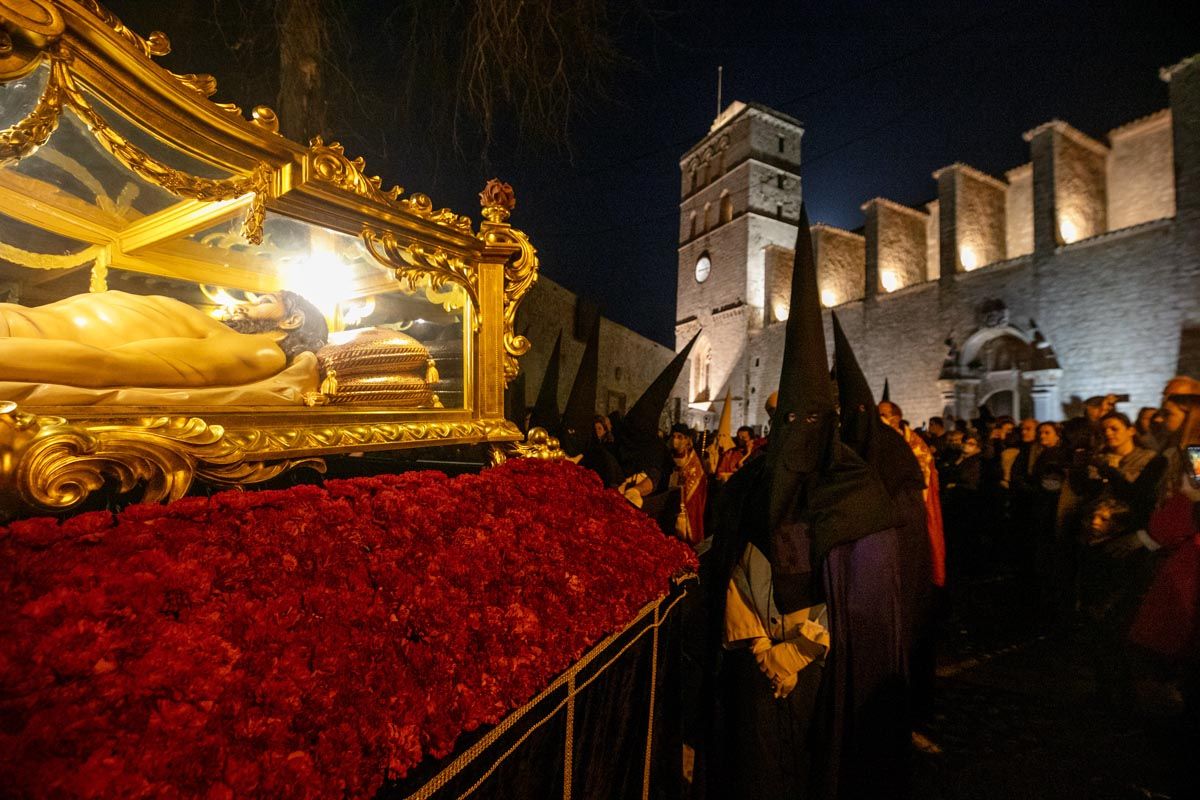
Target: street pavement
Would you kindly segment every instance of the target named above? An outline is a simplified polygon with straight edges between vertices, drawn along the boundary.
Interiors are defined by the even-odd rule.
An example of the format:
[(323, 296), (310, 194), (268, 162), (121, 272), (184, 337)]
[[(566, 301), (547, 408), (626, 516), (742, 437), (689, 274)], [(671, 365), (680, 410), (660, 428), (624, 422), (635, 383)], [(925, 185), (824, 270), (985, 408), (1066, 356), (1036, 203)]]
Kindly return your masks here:
[(1176, 698), (1157, 683), (1158, 694), (1145, 697), (1131, 710), (1116, 710), (1096, 698), (1097, 686), (1079, 627), (1068, 626), (1050, 633), (1038, 633), (1013, 598), (1022, 595), (1011, 576), (973, 580), (964, 612), (943, 622), (934, 717), (922, 730), (924, 746), (916, 754), (914, 797), (924, 800), (1038, 800), (1195, 800), (1177, 786), (1179, 758), (1200, 759), (1200, 742), (1182, 742), (1175, 728)]

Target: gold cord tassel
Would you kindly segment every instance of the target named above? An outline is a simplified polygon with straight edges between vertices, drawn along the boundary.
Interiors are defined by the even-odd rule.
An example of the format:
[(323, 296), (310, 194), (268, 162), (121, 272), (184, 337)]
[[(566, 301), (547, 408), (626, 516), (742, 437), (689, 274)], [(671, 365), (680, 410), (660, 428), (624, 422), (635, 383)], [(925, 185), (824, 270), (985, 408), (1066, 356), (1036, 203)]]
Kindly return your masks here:
[(435, 360), (431, 358), (427, 362), (427, 372), (426, 370), (425, 380), (427, 384), (432, 384), (437, 383), (440, 379)]

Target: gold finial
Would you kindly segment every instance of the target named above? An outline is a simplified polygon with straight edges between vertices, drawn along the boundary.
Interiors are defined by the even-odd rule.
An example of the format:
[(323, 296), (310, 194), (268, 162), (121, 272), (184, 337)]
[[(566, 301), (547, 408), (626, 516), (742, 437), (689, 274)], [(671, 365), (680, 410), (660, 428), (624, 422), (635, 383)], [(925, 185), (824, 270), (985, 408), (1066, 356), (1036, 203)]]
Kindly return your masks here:
[(273, 133), (279, 133), (279, 120), (275, 111), (266, 105), (257, 105), (252, 110), (252, 123)]
[(507, 221), (516, 204), (515, 196), (511, 185), (502, 182), (496, 177), (487, 182), (483, 190), (479, 195), (482, 207), (482, 214), (487, 221), (498, 224)]

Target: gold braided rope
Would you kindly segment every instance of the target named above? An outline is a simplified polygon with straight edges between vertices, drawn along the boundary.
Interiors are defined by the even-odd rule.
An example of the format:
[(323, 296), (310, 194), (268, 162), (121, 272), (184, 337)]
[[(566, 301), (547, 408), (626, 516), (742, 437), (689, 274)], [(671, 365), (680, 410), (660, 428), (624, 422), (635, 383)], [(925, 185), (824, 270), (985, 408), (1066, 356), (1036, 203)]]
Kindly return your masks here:
[(655, 712), (656, 690), (658, 662), (658, 637), (660, 623), (659, 610), (656, 606), (653, 630), (651, 674), (649, 709), (647, 724), (647, 731), (643, 777), (642, 800), (649, 800), (654, 716)]
[(268, 164), (259, 161), (250, 175), (216, 180), (194, 176), (167, 166), (136, 146), (110, 127), (91, 105), (76, 83), (70, 69), (69, 58), (60, 52), (52, 58), (50, 82), (61, 92), (63, 102), (84, 122), (102, 147), (111, 155), (135, 174), (177, 196), (209, 202), (232, 200), (250, 194), (254, 195), (243, 224), (242, 234), (248, 243), (262, 244), (266, 196), (270, 188), (272, 171)]
[[(661, 616), (657, 613), (666, 597), (662, 596), (644, 606), (628, 625), (607, 637), (533, 699), (512, 713), (418, 790), (405, 800), (428, 800), (497, 740), (515, 726), (528, 712), (560, 687), (573, 683), (577, 675), (618, 638), (633, 628), (652, 612), (655, 612), (655, 622), (638, 633), (587, 680), (575, 687), (574, 694), (579, 693), (605, 672), (649, 631), (654, 630), (668, 617), (672, 609), (688, 594), (684, 590), (666, 607)], [(564, 698), (539, 720), (531, 725), (518, 739), (497, 758), (472, 786), (458, 796), (458, 800), (464, 800), (476, 791), (510, 755), (516, 751), (528, 737), (562, 710), (568, 701)], [(681, 583), (693, 576), (681, 576), (676, 582)]]
[(567, 692), (566, 721), (563, 779), (563, 800), (571, 800), (573, 780), (573, 760), (575, 708), (575, 695), (577, 691), (575, 676), (571, 675), (568, 681)]
[(76, 253), (61, 254), (52, 254), (29, 251), (0, 241), (0, 258), (20, 266), (33, 269), (52, 270), (61, 270), (82, 266), (96, 257), (102, 248), (98, 246), (90, 246)]

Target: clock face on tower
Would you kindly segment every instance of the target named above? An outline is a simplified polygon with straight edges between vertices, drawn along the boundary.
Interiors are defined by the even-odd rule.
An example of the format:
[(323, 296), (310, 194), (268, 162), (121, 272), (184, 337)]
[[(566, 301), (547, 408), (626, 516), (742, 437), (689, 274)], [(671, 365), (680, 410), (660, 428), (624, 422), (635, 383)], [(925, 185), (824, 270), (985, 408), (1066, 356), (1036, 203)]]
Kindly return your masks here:
[(695, 268), (695, 278), (698, 283), (703, 283), (709, 276), (711, 269), (711, 261), (709, 256), (706, 252), (701, 254), (696, 263)]

